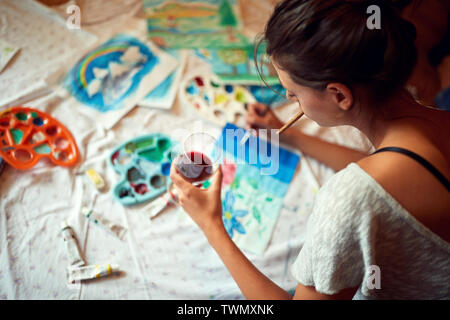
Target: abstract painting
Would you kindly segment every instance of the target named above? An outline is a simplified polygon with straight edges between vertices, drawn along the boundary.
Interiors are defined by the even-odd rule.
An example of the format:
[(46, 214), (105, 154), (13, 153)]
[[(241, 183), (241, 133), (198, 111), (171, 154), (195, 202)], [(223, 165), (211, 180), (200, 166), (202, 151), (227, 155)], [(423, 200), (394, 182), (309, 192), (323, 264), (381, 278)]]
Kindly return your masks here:
[(115, 124), (152, 90), (168, 77), (175, 69), (178, 64), (177, 60), (150, 43), (146, 43), (130, 35), (119, 34), (82, 57), (65, 77), (63, 81), (63, 87), (79, 102), (87, 106), (92, 110), (97, 111), (93, 115), (97, 117), (99, 122), (108, 129), (112, 128)]
[[(255, 254), (263, 254), (270, 240), (280, 211), (283, 205), (283, 201), (295, 172), (300, 159), (299, 155), (273, 144), (268, 143), (265, 152), (261, 147), (261, 143), (267, 143), (256, 137), (251, 137), (247, 143), (243, 146), (244, 150), (239, 151), (241, 138), (246, 131), (232, 124), (227, 124), (224, 128), (218, 144), (224, 154), (222, 194), (223, 214), (223, 221), (226, 229), (233, 241), (242, 249)], [(277, 171), (270, 174), (264, 174), (263, 168), (274, 165), (266, 160), (277, 161)], [(252, 161), (253, 155), (257, 155), (256, 161)], [(270, 157), (276, 153), (279, 157)]]
[(223, 48), (240, 47), (244, 45), (248, 45), (248, 41), (244, 35), (240, 32), (242, 26), (239, 7), (237, 0), (172, 0), (168, 1), (162, 0), (143, 0), (145, 16), (147, 20), (148, 34), (151, 40), (163, 47), (178, 48)]

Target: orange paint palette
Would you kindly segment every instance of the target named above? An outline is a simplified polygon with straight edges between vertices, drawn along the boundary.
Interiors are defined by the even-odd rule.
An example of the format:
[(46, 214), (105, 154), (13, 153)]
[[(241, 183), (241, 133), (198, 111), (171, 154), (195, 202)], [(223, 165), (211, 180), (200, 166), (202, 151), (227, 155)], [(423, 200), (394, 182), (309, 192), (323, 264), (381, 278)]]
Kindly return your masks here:
[(49, 158), (54, 164), (62, 166), (72, 166), (78, 161), (79, 153), (75, 140), (69, 131), (59, 122), (44, 112), (31, 108), (18, 106), (12, 108), (0, 113), (0, 157), (4, 159), (10, 165), (18, 169), (25, 170), (31, 168), (42, 158)]

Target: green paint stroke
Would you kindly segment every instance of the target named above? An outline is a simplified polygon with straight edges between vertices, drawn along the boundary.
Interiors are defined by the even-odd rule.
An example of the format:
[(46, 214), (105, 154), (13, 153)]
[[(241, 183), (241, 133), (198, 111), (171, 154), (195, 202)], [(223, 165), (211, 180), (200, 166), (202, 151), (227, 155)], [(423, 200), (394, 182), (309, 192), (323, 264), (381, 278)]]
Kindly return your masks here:
[(258, 209), (254, 206), (253, 206), (252, 210), (253, 216), (257, 221), (260, 225), (261, 223), (261, 215)]
[(20, 144), (20, 143), (22, 140), (23, 136), (23, 132), (19, 129), (13, 129), (15, 128), (11, 129), (10, 128), (10, 132), (12, 136), (13, 140), (15, 144)]

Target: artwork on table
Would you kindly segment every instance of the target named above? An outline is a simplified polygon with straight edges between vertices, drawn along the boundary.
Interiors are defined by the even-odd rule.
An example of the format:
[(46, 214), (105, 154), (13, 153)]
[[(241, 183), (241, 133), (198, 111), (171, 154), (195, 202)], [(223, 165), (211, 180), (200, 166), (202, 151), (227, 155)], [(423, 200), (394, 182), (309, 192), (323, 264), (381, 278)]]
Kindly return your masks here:
[(178, 48), (221, 48), (240, 47), (244, 45), (248, 45), (248, 41), (244, 35), (240, 32), (242, 25), (239, 6), (237, 0), (143, 0), (145, 15), (147, 20), (148, 34), (151, 40), (163, 47)]
[[(278, 146), (269, 143), (264, 151), (260, 144), (266, 142), (252, 136), (243, 147), (239, 142), (246, 131), (228, 123), (224, 128), (218, 144), (222, 149), (224, 154), (222, 195), (223, 207), (223, 219), (225, 227), (230, 236), (240, 248), (255, 254), (263, 254), (270, 240), (280, 211), (283, 205), (283, 201), (295, 172), (300, 159), (299, 155)], [(271, 174), (263, 170), (273, 165), (278, 168)], [(276, 152), (279, 157), (272, 157)], [(242, 146), (243, 150), (239, 151)]]
[(262, 86), (252, 85), (248, 87), (249, 90), (258, 102), (263, 103), (272, 107), (276, 107), (283, 104), (287, 103), (288, 101), (286, 97), (286, 89), (280, 84), (270, 85), (270, 88), (266, 86)]
[(166, 51), (180, 62), (179, 64), (175, 71), (174, 71), (162, 82), (146, 96), (143, 100), (139, 102), (139, 106), (153, 108), (163, 109), (167, 110), (171, 108), (175, 100), (179, 85), (182, 74), (184, 69), (187, 58), (187, 52), (171, 49)]
[(245, 104), (256, 102), (250, 91), (244, 87), (239, 85), (225, 84), (220, 83), (214, 76), (209, 76), (195, 75), (197, 76), (187, 77), (180, 87), (180, 97), (183, 105), (187, 105), (198, 114), (202, 117), (222, 127), (228, 122), (243, 125), (246, 113)]
[(13, 46), (7, 42), (5, 41), (0, 39), (0, 74), (3, 70), (18, 51), (19, 49)]
[[(196, 55), (210, 63), (212, 67), (213, 72), (218, 76), (221, 81), (228, 83), (235, 83), (253, 85), (264, 85), (264, 82), (262, 81), (255, 64), (254, 57), (254, 46), (246, 46), (248, 47), (218, 49), (202, 48), (195, 50)], [(266, 82), (270, 85), (275, 85), (280, 83), (275, 70), (267, 59), (261, 59), (264, 55), (261, 48), (258, 53), (258, 60), (259, 68)]]
[(67, 128), (48, 114), (36, 109), (25, 107), (15, 107), (5, 111), (0, 114), (0, 156), (10, 165), (18, 169), (24, 170), (32, 168), (35, 165), (43, 158), (49, 158), (54, 164), (62, 166), (72, 166), (77, 163), (79, 156), (79, 152), (75, 140)]
[(157, 197), (166, 191), (170, 181), (169, 177), (171, 164), (173, 158), (176, 153), (175, 149), (178, 145), (177, 142), (162, 134), (154, 133), (132, 139), (115, 148), (111, 153), (108, 159), (109, 165), (121, 176), (120, 181), (112, 188), (113, 197), (121, 204), (127, 206), (137, 204), (151, 200)]
[(87, 106), (91, 115), (107, 129), (111, 128), (152, 90), (167, 78), (176, 68), (178, 64), (177, 60), (151, 43), (147, 43), (129, 35), (119, 34), (89, 52), (78, 61), (72, 69), (68, 72), (63, 81), (63, 87), (79, 102)]

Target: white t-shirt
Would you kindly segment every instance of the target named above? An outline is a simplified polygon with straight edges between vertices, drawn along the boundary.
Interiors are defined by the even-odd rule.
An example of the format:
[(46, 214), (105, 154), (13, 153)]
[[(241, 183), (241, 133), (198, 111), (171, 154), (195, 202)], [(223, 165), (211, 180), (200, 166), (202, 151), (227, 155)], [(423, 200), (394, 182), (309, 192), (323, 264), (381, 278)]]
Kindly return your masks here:
[(346, 288), (360, 287), (353, 299), (450, 299), (450, 244), (432, 232), (411, 215), (368, 174), (354, 163), (334, 175), (320, 190), (316, 199), (313, 211), (308, 222), (307, 233), (304, 245), (290, 271), (298, 282), (306, 286), (314, 286), (317, 291), (326, 294), (335, 294)]

